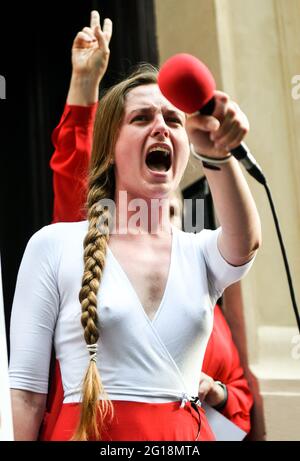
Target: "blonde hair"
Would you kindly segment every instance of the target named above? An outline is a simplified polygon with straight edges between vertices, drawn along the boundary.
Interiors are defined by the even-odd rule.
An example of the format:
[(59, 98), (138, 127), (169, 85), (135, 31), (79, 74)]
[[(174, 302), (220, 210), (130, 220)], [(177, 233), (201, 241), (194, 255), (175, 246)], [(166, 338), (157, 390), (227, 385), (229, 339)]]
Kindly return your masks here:
[(112, 164), (114, 153), (114, 149), (118, 134), (118, 130), (124, 115), (126, 96), (129, 91), (138, 86), (157, 83), (157, 69), (150, 65), (143, 64), (127, 78), (110, 89), (100, 101), (96, 117), (88, 186), (87, 207), (88, 231), (84, 240), (84, 270), (79, 298), (82, 309), (81, 321), (84, 331), (84, 336), (90, 355), (90, 361), (83, 381), (82, 392), (82, 400), (80, 420), (72, 440), (87, 440), (92, 438), (100, 440), (106, 420), (111, 420), (113, 416), (113, 406), (104, 389), (96, 362), (94, 345), (99, 341), (99, 317), (97, 307), (97, 297), (105, 264), (107, 246), (109, 239), (109, 223), (110, 215), (107, 207), (100, 204), (101, 199), (114, 199), (115, 187), (114, 169)]

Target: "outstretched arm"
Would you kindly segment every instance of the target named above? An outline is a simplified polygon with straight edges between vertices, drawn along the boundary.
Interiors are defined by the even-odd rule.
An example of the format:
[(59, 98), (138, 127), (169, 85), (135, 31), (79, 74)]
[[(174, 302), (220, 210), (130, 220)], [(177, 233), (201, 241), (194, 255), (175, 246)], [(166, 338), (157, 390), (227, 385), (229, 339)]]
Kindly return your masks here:
[(72, 48), (72, 73), (66, 106), (60, 122), (53, 132), (52, 141), (55, 149), (49, 165), (53, 171), (54, 203), (54, 212), (53, 221), (77, 221), (85, 218), (83, 207), (86, 198), (87, 174), (91, 151), (94, 120), (97, 106), (99, 85), (107, 68), (109, 57), (109, 44), (112, 32), (112, 22), (108, 19), (104, 20), (103, 31), (100, 26), (100, 19), (98, 11), (92, 11), (90, 27), (86, 27), (76, 35)]
[[(232, 155), (227, 162), (219, 165), (219, 170), (204, 168), (205, 174), (209, 183), (216, 211), (222, 230), (219, 237), (218, 244), (220, 252), (225, 260), (232, 265), (240, 266), (252, 259), (261, 242), (261, 232), (259, 216), (251, 193), (237, 160)], [(239, 107), (223, 92), (215, 91), (216, 108), (212, 116), (194, 115), (187, 118), (187, 130), (195, 151), (203, 155), (216, 158), (225, 157), (229, 155), (230, 150), (238, 146), (248, 131), (249, 127), (248, 120)]]

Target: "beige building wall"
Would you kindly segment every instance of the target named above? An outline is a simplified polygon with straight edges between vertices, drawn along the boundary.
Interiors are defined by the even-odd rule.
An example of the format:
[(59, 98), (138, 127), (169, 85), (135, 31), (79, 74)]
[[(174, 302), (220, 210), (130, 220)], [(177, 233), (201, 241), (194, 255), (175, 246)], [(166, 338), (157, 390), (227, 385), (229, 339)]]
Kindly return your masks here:
[[(300, 304), (300, 98), (300, 84), (300, 47), (300, 0), (184, 0), (156, 0), (157, 35), (161, 64), (174, 53), (187, 52), (198, 57), (208, 65), (215, 77), (218, 89), (225, 91), (238, 102), (249, 118), (251, 130), (246, 140), (253, 154), (263, 169), (273, 196), (285, 244), (297, 298)], [(264, 400), (268, 440), (300, 440), (300, 343), (281, 254), (270, 209), (264, 188), (246, 174), (247, 180), (256, 201), (261, 217), (263, 233), (263, 244), (252, 270), (243, 283), (248, 344), (251, 367), (259, 379)], [(196, 160), (188, 166), (182, 185), (187, 185), (202, 175), (202, 170)]]

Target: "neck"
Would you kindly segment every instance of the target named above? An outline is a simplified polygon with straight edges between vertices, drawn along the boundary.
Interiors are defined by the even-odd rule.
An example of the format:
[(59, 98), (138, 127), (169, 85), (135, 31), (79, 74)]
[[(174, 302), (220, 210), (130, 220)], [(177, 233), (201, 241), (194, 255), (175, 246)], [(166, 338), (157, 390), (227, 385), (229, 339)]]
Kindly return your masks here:
[(115, 220), (113, 229), (113, 233), (120, 234), (130, 234), (134, 235), (147, 234), (151, 234), (155, 235), (162, 234), (171, 234), (171, 226), (169, 214), (169, 198), (144, 198), (130, 197), (126, 191), (118, 191), (115, 196)]

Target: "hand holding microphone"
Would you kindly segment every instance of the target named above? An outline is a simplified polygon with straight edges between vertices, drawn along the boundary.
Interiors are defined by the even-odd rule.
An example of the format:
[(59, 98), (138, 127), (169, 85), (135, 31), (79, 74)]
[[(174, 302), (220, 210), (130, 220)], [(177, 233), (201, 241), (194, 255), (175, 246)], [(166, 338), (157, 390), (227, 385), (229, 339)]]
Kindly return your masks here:
[(196, 151), (209, 158), (211, 164), (215, 158), (218, 163), (229, 160), (230, 152), (242, 163), (249, 173), (262, 184), (266, 184), (266, 180), (261, 170), (245, 144), (241, 143), (249, 128), (248, 120), (239, 107), (224, 93), (215, 90), (215, 81), (209, 70), (200, 60), (189, 54), (177, 54), (166, 61), (161, 68), (158, 77), (158, 83), (161, 91), (168, 100), (178, 108), (188, 114), (194, 114), (188, 117), (187, 126), (187, 131)]
[(214, 97), (215, 108), (212, 115), (202, 115), (198, 112), (188, 117), (187, 122), (187, 130), (191, 141), (196, 151), (206, 156), (220, 158), (227, 157), (229, 152), (240, 144), (242, 140), (249, 130), (249, 124), (246, 116), (234, 102), (229, 100), (229, 97), (224, 93), (215, 90)]

